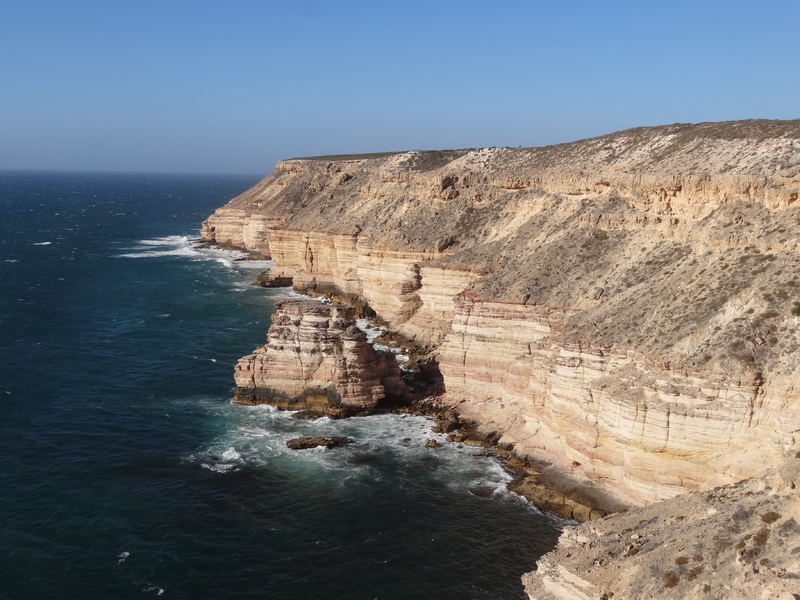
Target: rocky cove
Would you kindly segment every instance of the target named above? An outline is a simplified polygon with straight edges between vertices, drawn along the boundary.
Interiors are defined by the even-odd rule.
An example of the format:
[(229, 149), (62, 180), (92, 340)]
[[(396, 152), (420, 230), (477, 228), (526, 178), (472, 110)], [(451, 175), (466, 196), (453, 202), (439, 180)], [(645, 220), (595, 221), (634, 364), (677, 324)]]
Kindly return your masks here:
[[(383, 322), (392, 338), (407, 347), (428, 379), (428, 391), (442, 411), (451, 411), (532, 471), (538, 504), (581, 519), (617, 513), (564, 531), (560, 545), (525, 580), (530, 598), (688, 598), (775, 597), (800, 592), (795, 483), (800, 418), (797, 376), (800, 320), (793, 309), (800, 298), (798, 250), (800, 217), (800, 121), (741, 121), (641, 128), (546, 148), (498, 148), (318, 157), (283, 161), (261, 182), (208, 217), (201, 234), (208, 243), (245, 250), (276, 261), (266, 280), (335, 300), (335, 304), (284, 303), (273, 319), (268, 344), (240, 362), (236, 369), (237, 399), (347, 415), (372, 410), (383, 397), (402, 400), (410, 394), (391, 356), (373, 349), (350, 321), (359, 313)], [(694, 547), (703, 527), (720, 538), (712, 550)], [(559, 493), (552, 507), (546, 489)]]

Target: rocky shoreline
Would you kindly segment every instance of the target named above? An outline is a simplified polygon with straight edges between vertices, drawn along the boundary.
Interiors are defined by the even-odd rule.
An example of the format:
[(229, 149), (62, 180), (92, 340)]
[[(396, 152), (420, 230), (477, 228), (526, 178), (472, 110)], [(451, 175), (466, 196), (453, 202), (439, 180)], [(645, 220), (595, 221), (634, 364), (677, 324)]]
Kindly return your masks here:
[[(461, 418), (458, 409), (443, 403), (441, 382), (434, 365), (424, 362), (424, 354), (410, 342), (397, 335), (381, 335), (376, 340), (402, 349), (410, 355), (410, 363), (401, 375), (391, 352), (370, 349), (370, 345), (357, 327), (355, 318), (364, 314), (359, 308), (341, 304), (342, 295), (335, 292), (321, 297), (326, 301), (297, 299), (278, 301), (268, 334), (268, 343), (240, 360), (236, 367), (234, 403), (243, 404), (269, 404), (285, 410), (299, 411), (298, 418), (363, 416), (386, 410), (434, 418), (433, 432), (447, 434), (447, 442), (491, 451), (514, 476), (507, 488), (527, 499), (543, 511), (579, 522), (601, 517), (626, 507), (595, 486), (569, 478), (545, 462), (530, 460), (515, 454), (511, 445), (500, 443), (501, 433), (482, 431), (477, 422)], [(330, 448), (336, 446), (323, 438), (311, 438), (312, 442), (293, 439), (295, 449), (325, 445)], [(265, 272), (259, 276), (254, 285), (274, 280)], [(363, 390), (368, 390), (370, 396), (365, 399)]]
[[(800, 300), (800, 163), (800, 121), (755, 120), (639, 128), (546, 148), (491, 148), (294, 159), (280, 162), (267, 178), (208, 217), (200, 235), (210, 243), (257, 252), (276, 263), (263, 285), (291, 283), (293, 288), (350, 305), (348, 310), (386, 325), (385, 339), (410, 346), (424, 383), (376, 369), (356, 332), (345, 333), (341, 344), (330, 342), (334, 319), (316, 314), (293, 340), (276, 339), (236, 368), (241, 401), (279, 400), (287, 407), (314, 409), (325, 404), (332, 415), (374, 410), (381, 398), (430, 397), (441, 403), (442, 428), (453, 414), (474, 432), (447, 434), (464, 441), (476, 435), (514, 454), (507, 462), (527, 476), (513, 487), (547, 509), (582, 521), (629, 507), (629, 511), (588, 522), (612, 522), (656, 504), (666, 511), (685, 496), (762, 479), (800, 451), (800, 319), (792, 309)], [(553, 588), (586, 578), (591, 568), (563, 563), (548, 573)], [(271, 380), (262, 366), (275, 360), (309, 392)], [(711, 570), (692, 575), (700, 590), (717, 589)], [(313, 361), (294, 360), (307, 347), (319, 347)], [(799, 571), (791, 560), (783, 568), (792, 576)], [(690, 576), (679, 569), (673, 574), (686, 583)]]

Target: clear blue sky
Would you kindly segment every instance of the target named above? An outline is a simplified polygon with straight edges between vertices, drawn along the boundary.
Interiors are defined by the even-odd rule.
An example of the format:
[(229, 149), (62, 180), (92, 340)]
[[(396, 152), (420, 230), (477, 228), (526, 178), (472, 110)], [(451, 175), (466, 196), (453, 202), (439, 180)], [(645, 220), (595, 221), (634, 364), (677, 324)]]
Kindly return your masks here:
[(0, 0), (0, 168), (267, 173), (280, 158), (317, 154), (489, 146), (535, 146), (574, 140), (635, 126), (751, 118), (800, 118), (800, 0), (668, 0), (453, 1), (311, 0)]

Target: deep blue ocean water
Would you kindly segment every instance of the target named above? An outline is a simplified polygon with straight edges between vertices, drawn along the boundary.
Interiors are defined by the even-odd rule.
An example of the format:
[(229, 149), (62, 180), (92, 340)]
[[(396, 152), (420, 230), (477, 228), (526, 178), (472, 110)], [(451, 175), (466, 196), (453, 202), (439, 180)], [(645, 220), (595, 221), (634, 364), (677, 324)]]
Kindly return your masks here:
[[(423, 448), (434, 435), (426, 418), (388, 415), (333, 421), (302, 422), (269, 408), (231, 405), (233, 363), (264, 341), (274, 298), (289, 292), (249, 286), (260, 265), (236, 261), (235, 253), (194, 249), (191, 242), (206, 215), (257, 181), (257, 177), (0, 172), (0, 496), (0, 599), (111, 598), (417, 599), (524, 598), (519, 578), (556, 542), (559, 525), (503, 489), (508, 476), (494, 459), (474, 457), (466, 447)], [(288, 438), (312, 434), (349, 435), (358, 441), (345, 449), (290, 451), (284, 447)], [(492, 498), (479, 498), (468, 491), (477, 485), (495, 488)]]

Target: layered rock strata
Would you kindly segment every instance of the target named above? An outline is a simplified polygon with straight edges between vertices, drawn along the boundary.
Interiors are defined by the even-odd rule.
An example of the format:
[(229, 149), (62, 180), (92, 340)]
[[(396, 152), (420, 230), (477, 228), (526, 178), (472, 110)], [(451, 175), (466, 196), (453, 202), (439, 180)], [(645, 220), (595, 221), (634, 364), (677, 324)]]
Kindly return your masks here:
[(800, 409), (800, 320), (791, 310), (800, 299), (800, 121), (746, 121), (642, 128), (547, 148), (498, 148), (283, 160), (268, 177), (208, 218), (201, 233), (206, 239), (271, 255), (276, 264), (272, 277), (291, 278), (296, 288), (337, 297), (371, 312), (440, 365), (446, 402), (522, 455), (549, 465), (580, 482), (596, 485), (626, 504), (641, 505), (759, 475), (797, 445)]
[(367, 341), (366, 334), (357, 328), (352, 307), (310, 300), (284, 300), (276, 302), (267, 343), (239, 361), (235, 368), (235, 402), (247, 404), (265, 403), (291, 410), (312, 410), (321, 414), (336, 417), (370, 413), (384, 398), (401, 399), (405, 392), (395, 357), (390, 353), (375, 350)]
[(800, 424), (797, 413), (785, 410), (788, 391), (778, 386), (767, 391), (761, 374), (748, 371), (728, 373), (676, 367), (635, 351), (571, 339), (564, 334), (570, 310), (551, 306), (480, 302), (461, 296), (457, 301), (451, 330), (439, 351), (439, 362), (449, 398), (458, 401), (462, 416), (482, 424), (486, 429), (503, 432), (502, 442), (515, 444), (516, 453), (550, 463), (579, 479), (597, 482), (626, 504), (641, 505), (669, 498), (689, 490), (712, 487), (752, 476), (762, 468), (758, 461), (765, 456), (778, 456), (793, 443)]

